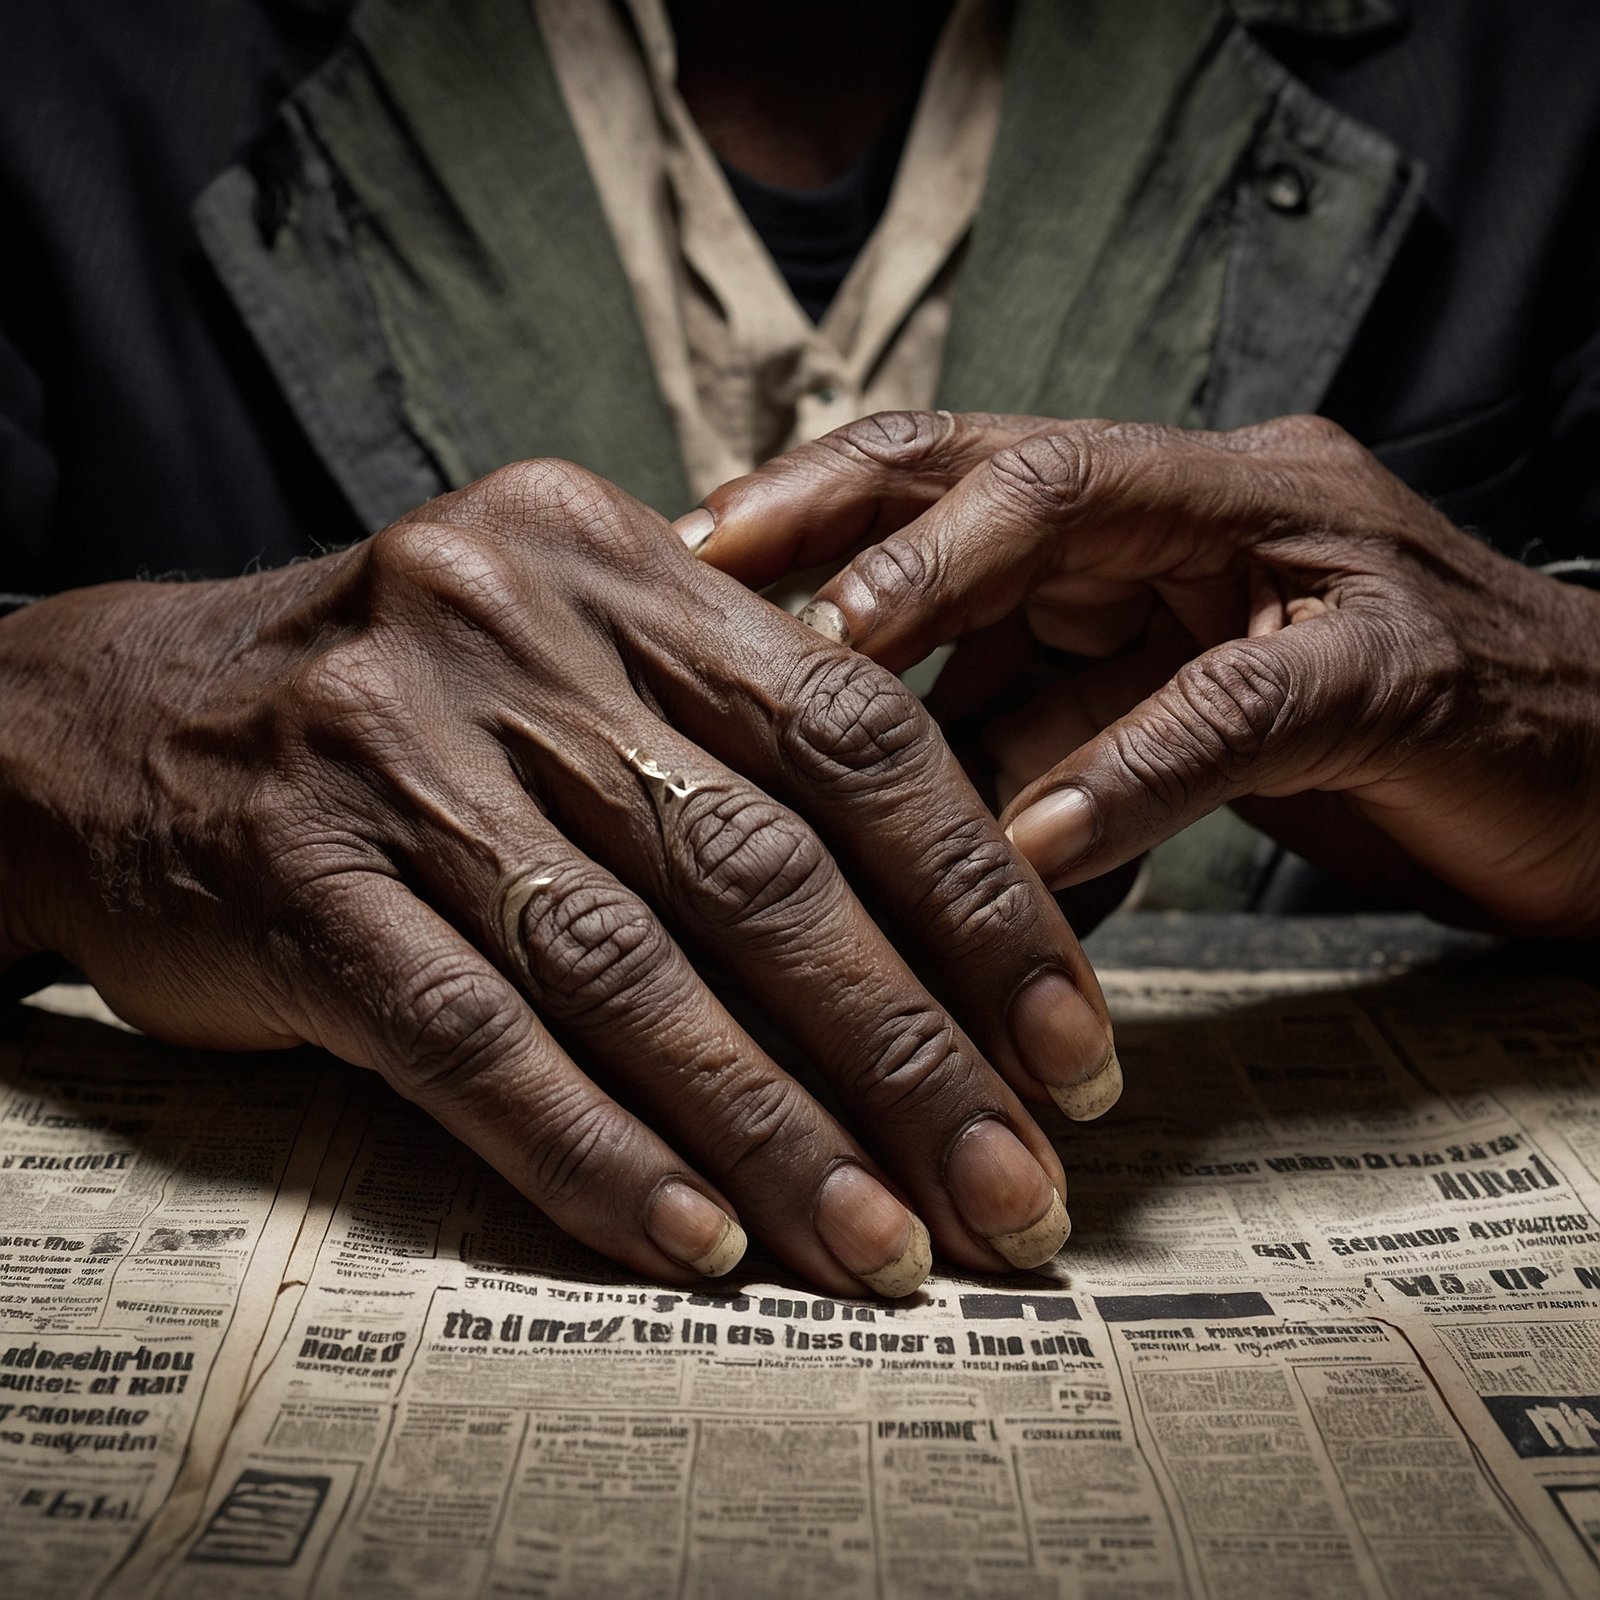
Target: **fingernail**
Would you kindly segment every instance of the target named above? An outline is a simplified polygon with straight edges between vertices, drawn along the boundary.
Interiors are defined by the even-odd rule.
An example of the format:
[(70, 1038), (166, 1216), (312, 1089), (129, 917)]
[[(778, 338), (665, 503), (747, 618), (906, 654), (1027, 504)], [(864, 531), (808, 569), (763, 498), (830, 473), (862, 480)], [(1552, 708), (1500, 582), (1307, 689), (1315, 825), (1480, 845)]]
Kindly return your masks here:
[(1009, 1017), (1010, 1034), (1026, 1066), (1044, 1085), (1061, 1110), (1073, 1120), (1092, 1120), (1111, 1108), (1121, 1092), (1123, 1078), (1108, 1029), (1078, 989), (1061, 972), (1047, 971), (1028, 981), (1012, 1002)]
[(898, 1298), (912, 1293), (925, 1279), (931, 1267), (931, 1244), (924, 1224), (862, 1168), (847, 1163), (831, 1172), (819, 1193), (814, 1215), (816, 1229), (829, 1251), (843, 1267), (885, 1297)]
[(849, 630), (845, 617), (838, 607), (831, 602), (823, 600), (812, 600), (799, 614), (800, 621), (835, 644), (845, 645), (849, 644)]
[(716, 529), (716, 519), (706, 508), (698, 508), (675, 520), (672, 526), (690, 553), (697, 553)]
[(1109, 1111), (1119, 1100), (1123, 1089), (1123, 1075), (1117, 1054), (1112, 1047), (1101, 1065), (1093, 1073), (1074, 1084), (1047, 1086), (1055, 1102), (1070, 1119), (1081, 1121), (1094, 1120)]
[(724, 1276), (740, 1261), (747, 1247), (746, 1235), (740, 1226), (708, 1198), (681, 1182), (671, 1180), (660, 1189), (646, 1217), (646, 1230), (657, 1246), (670, 1256), (709, 1278)]
[(1016, 816), (1005, 832), (1019, 851), (1034, 867), (1047, 884), (1085, 854), (1095, 842), (1098, 826), (1094, 803), (1084, 789), (1069, 787), (1047, 795)]
[(1042, 1167), (1011, 1130), (998, 1120), (987, 1118), (974, 1124), (960, 1137), (947, 1160), (945, 1177), (968, 1225), (1016, 1267), (1035, 1267), (1055, 1257), (1071, 1230), (1062, 1199)]

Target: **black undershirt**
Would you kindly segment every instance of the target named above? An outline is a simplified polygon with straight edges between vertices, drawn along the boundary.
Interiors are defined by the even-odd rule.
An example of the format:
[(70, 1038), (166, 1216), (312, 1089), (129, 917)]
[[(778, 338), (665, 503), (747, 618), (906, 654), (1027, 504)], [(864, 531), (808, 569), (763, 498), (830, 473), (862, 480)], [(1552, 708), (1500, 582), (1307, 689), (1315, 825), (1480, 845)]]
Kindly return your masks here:
[(885, 210), (916, 105), (913, 98), (861, 158), (841, 177), (821, 189), (798, 190), (766, 184), (722, 162), (722, 169), (734, 195), (797, 300), (814, 324), (820, 321)]

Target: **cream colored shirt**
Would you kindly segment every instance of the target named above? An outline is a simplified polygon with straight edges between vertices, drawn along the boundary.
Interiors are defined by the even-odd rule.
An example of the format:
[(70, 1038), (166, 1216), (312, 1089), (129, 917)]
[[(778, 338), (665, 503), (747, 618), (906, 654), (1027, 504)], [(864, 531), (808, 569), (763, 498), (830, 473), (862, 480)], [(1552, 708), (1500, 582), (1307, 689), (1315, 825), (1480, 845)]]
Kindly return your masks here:
[(664, 0), (530, 0), (636, 301), (647, 346), (678, 437), (692, 491), (697, 497), (786, 449), (875, 410), (929, 407), (934, 398), (962, 245), (977, 210), (999, 118), (1006, 8), (996, 0), (956, 0), (930, 62), (886, 210), (819, 325), (809, 321), (747, 219), (676, 88), (675, 44)]

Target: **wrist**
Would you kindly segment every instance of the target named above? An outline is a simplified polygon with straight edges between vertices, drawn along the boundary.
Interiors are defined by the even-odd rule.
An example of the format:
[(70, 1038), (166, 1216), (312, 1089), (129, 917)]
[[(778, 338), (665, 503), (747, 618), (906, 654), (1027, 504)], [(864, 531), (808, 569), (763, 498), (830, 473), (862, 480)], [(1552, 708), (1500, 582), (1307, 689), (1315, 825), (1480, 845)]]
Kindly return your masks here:
[(0, 961), (11, 962), (44, 950), (76, 956), (83, 919), (113, 907), (120, 866), (143, 834), (153, 810), (154, 773), (163, 730), (181, 723), (188, 709), (206, 691), (205, 663), (226, 656), (226, 634), (215, 603), (220, 584), (172, 584), (128, 582), (64, 592), (0, 617)]
[(1545, 936), (1590, 936), (1600, 932), (1600, 593), (1576, 584), (1567, 584), (1488, 551), (1484, 554), (1493, 569), (1471, 625), (1460, 629), (1464, 652), (1461, 712), (1455, 731), (1456, 768), (1464, 791), (1474, 787), (1496, 799), (1499, 822), (1475, 849), (1500, 862), (1507, 895), (1488, 906), (1504, 931)]

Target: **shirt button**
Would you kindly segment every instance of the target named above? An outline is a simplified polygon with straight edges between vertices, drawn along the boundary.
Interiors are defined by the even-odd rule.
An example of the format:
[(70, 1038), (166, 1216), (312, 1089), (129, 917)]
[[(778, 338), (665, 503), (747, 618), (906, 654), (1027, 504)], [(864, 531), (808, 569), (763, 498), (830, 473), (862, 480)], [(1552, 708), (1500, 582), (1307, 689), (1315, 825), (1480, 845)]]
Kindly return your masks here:
[(1309, 207), (1309, 183), (1300, 168), (1288, 162), (1280, 162), (1267, 169), (1261, 177), (1261, 191), (1268, 206), (1283, 214), (1303, 214)]

